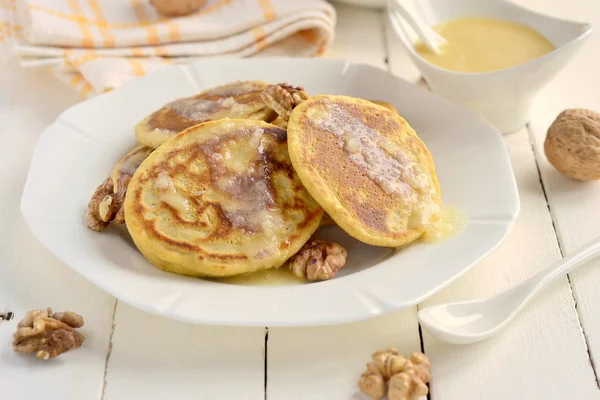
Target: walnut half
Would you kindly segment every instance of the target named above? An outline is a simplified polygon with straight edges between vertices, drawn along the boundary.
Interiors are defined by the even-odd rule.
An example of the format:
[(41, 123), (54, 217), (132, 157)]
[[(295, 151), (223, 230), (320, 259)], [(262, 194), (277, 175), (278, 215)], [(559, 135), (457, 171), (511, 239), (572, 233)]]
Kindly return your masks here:
[(283, 121), (287, 122), (293, 109), (309, 97), (302, 87), (298, 86), (293, 86), (286, 83), (280, 83), (276, 85), (270, 85), (262, 92), (261, 97), (266, 106), (276, 112)]
[(429, 360), (425, 354), (418, 352), (413, 353), (409, 359), (399, 354), (395, 348), (391, 348), (384, 350), (375, 352), (372, 356), (373, 361), (367, 364), (367, 369), (361, 376), (359, 380), (359, 390), (374, 399), (381, 399), (385, 393), (385, 383), (388, 382), (388, 400), (416, 400), (420, 397), (428, 394), (429, 390), (427, 384), (431, 380)]
[(345, 264), (347, 256), (347, 250), (340, 245), (335, 243), (328, 243), (322, 240), (311, 240), (304, 245), (290, 260), (289, 267), (293, 274), (299, 277), (304, 277), (311, 281), (332, 279)]
[(98, 232), (103, 230), (108, 226), (110, 222), (120, 224), (124, 223), (123, 205), (128, 185), (131, 179), (131, 175), (123, 174), (118, 179), (115, 187), (112, 178), (108, 178), (97, 188), (88, 204), (88, 209), (86, 215), (86, 221), (88, 228)]
[(81, 316), (72, 312), (53, 313), (51, 308), (44, 310), (33, 310), (28, 312), (25, 316), (23, 320), (18, 323), (17, 330), (13, 336), (13, 350), (26, 354), (35, 353), (37, 358), (46, 360), (57, 356), (65, 352), (75, 348), (80, 347), (85, 339), (84, 335), (80, 333), (75, 329), (83, 326), (84, 322)]
[(127, 153), (115, 164), (109, 177), (102, 184), (97, 187), (88, 204), (88, 209), (86, 215), (86, 221), (88, 228), (97, 231), (101, 231), (108, 227), (110, 223), (121, 224), (125, 222), (123, 206), (128, 186), (134, 174), (143, 161), (152, 153), (154, 149), (140, 145), (134, 148)]

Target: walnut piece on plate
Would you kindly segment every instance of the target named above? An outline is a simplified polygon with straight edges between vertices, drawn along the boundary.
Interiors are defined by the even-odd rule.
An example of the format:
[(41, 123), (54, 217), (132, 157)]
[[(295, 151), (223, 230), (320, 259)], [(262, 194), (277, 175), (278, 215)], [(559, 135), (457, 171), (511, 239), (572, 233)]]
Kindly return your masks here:
[(347, 250), (340, 245), (335, 243), (328, 243), (322, 240), (310, 240), (289, 260), (289, 268), (292, 273), (299, 277), (306, 278), (311, 281), (320, 280), (327, 280), (333, 278), (335, 275), (345, 264), (347, 256)]
[(88, 228), (98, 232), (103, 230), (111, 223), (121, 224), (124, 223), (124, 217), (123, 206), (128, 185), (132, 177), (127, 174), (122, 174), (118, 179), (115, 187), (113, 179), (109, 177), (103, 183), (97, 187), (88, 204), (88, 209), (86, 215), (86, 221)]
[(395, 348), (383, 349), (372, 354), (372, 362), (367, 363), (367, 369), (361, 376), (358, 384), (360, 391), (374, 399), (380, 399), (384, 396), (386, 389), (385, 383), (388, 382), (388, 400), (416, 400), (420, 397), (428, 394), (428, 388), (427, 384), (431, 380), (429, 360), (425, 354), (418, 352), (413, 353), (409, 359), (399, 354)]
[(37, 358), (46, 360), (57, 356), (65, 352), (75, 348), (80, 347), (85, 339), (84, 335), (78, 332), (75, 328), (80, 328), (84, 323), (83, 318), (76, 313), (70, 312), (53, 313), (52, 308), (44, 310), (33, 310), (28, 312), (25, 316), (23, 320), (18, 323), (17, 330), (13, 336), (13, 350), (26, 354), (35, 353)]
[(288, 121), (293, 109), (309, 97), (302, 87), (298, 86), (293, 86), (286, 83), (280, 83), (276, 85), (270, 85), (262, 92), (261, 97), (266, 106), (276, 112), (283, 121)]

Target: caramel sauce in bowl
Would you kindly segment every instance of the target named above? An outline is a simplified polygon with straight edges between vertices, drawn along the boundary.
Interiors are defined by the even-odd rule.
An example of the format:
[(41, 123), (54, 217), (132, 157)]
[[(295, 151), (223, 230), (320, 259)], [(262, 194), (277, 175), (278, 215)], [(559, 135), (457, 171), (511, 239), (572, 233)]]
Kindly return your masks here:
[(549, 53), (555, 49), (554, 45), (540, 33), (527, 26), (513, 22), (497, 19), (476, 17), (478, 18), (458, 18), (437, 25), (433, 28), (447, 41), (440, 48), (439, 54), (435, 54), (419, 41), (415, 44), (415, 51), (424, 59), (442, 68), (455, 71), (469, 73), (479, 73), (497, 71), (523, 64)]
[[(495, 36), (498, 41), (505, 43), (518, 36), (529, 50), (537, 46), (531, 44), (543, 42), (539, 36), (547, 40), (543, 51), (525, 51), (525, 57), (519, 57), (512, 64), (496, 63), (497, 69), (484, 64), (485, 52), (479, 52), (481, 59), (470, 57), (468, 63), (454, 69), (451, 63), (430, 57), (419, 49), (417, 36), (404, 21), (389, 20), (409, 56), (433, 92), (473, 110), (503, 133), (513, 132), (524, 127), (529, 120), (530, 108), (538, 93), (574, 55), (588, 38), (592, 30), (590, 24), (573, 22), (544, 15), (522, 7), (507, 0), (484, 1), (476, 0), (406, 0), (404, 5), (420, 16), (428, 25), (448, 28), (452, 24), (457, 32), (461, 24), (465, 26), (477, 20), (486, 22), (490, 25), (498, 25), (497, 20), (509, 28)], [(503, 50), (501, 55), (508, 58), (516, 55), (515, 51)], [(526, 40), (533, 37), (539, 40)]]

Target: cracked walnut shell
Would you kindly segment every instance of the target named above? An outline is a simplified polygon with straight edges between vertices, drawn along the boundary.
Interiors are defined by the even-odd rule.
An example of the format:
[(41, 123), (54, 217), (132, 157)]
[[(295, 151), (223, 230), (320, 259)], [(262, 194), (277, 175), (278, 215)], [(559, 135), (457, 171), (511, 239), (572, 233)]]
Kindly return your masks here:
[(25, 316), (23, 320), (18, 323), (17, 330), (13, 336), (13, 350), (26, 354), (35, 353), (37, 358), (46, 360), (57, 356), (67, 351), (81, 346), (86, 337), (74, 329), (83, 326), (84, 322), (82, 317), (76, 313), (70, 312), (53, 313), (51, 308), (44, 310), (33, 310), (28, 312)]
[(345, 264), (347, 256), (347, 250), (340, 245), (335, 243), (328, 243), (322, 240), (310, 240), (289, 260), (289, 268), (292, 273), (299, 277), (306, 278), (311, 281), (332, 279)]
[(277, 113), (281, 119), (287, 122), (293, 109), (309, 97), (302, 87), (298, 86), (293, 86), (286, 83), (280, 83), (276, 85), (270, 85), (262, 92), (261, 97), (265, 105)]
[(578, 180), (587, 181), (600, 179), (600, 114), (590, 110), (582, 109), (568, 109), (559, 114), (548, 130), (544, 145), (544, 150), (547, 158), (554, 167), (565, 176)]

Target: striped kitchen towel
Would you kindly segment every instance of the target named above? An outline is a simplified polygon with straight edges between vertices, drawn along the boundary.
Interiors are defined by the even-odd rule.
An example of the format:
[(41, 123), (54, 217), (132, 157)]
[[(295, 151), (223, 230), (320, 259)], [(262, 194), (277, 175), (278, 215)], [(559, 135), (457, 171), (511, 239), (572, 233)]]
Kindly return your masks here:
[(45, 66), (53, 71), (56, 75), (86, 96), (112, 89), (134, 78), (175, 63), (184, 63), (204, 57), (295, 56), (310, 57), (324, 54), (333, 39), (336, 16), (334, 8), (324, 0), (209, 0), (196, 12), (186, 17), (168, 18), (158, 13), (148, 0), (0, 0), (0, 62), (15, 53), (24, 66)]

